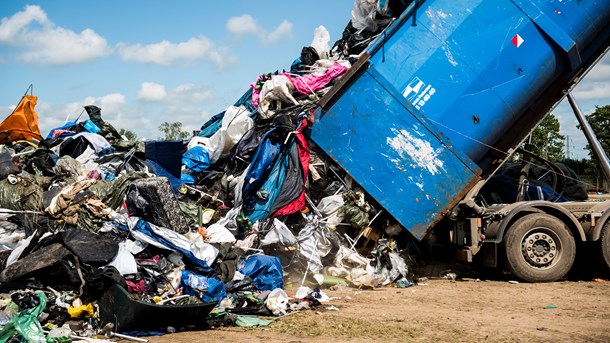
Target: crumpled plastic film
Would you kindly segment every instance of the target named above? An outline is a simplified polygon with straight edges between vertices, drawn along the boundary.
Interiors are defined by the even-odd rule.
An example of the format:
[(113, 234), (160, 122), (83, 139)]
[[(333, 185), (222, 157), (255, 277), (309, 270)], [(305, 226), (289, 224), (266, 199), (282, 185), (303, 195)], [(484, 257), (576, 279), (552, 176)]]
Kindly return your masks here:
[(36, 291), (35, 294), (39, 300), (38, 306), (28, 309), (23, 310), (11, 319), (0, 331), (0, 342), (6, 342), (16, 333), (25, 339), (28, 343), (46, 343), (45, 336), (41, 326), (37, 318), (46, 307), (47, 299), (44, 293), (40, 291)]

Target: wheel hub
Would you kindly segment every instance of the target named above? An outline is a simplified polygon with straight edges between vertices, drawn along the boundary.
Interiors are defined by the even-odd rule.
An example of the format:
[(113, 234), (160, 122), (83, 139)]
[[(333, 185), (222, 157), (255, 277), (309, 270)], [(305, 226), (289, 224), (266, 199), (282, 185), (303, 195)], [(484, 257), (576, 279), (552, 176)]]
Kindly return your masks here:
[(522, 249), (523, 255), (528, 263), (534, 266), (541, 267), (551, 264), (556, 257), (558, 252), (556, 240), (547, 233), (535, 232), (525, 237), (523, 241)]

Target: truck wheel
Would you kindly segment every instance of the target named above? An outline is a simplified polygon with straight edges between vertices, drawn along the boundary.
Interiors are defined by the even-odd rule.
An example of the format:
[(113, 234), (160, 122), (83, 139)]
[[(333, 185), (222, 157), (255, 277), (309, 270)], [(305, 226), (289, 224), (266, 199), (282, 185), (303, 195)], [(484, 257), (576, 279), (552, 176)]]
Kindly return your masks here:
[(524, 216), (511, 225), (504, 237), (505, 253), (505, 261), (508, 268), (516, 277), (529, 282), (548, 282), (555, 281), (565, 276), (572, 266), (575, 259), (576, 249), (575, 241), (571, 233), (565, 224), (557, 218), (547, 214), (536, 213)]
[(610, 272), (610, 222), (607, 222), (602, 229), (600, 237), (597, 242), (598, 246), (598, 251), (599, 257), (603, 267), (607, 273)]

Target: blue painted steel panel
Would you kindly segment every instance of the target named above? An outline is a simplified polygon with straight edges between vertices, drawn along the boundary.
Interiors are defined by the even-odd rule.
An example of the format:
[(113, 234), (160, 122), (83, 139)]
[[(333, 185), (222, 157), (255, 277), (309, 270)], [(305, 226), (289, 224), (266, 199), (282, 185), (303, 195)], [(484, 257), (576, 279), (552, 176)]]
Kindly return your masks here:
[(453, 206), (460, 193), (478, 179), (478, 168), (465, 155), (452, 152), (436, 128), (410, 113), (408, 104), (401, 94), (394, 91), (391, 85), (372, 70), (361, 75), (358, 79), (321, 119), (316, 116), (318, 122), (312, 127), (311, 136), (317, 144), (350, 173), (356, 181), (419, 240), (425, 235), (429, 227), (441, 219), (444, 213)]
[[(533, 100), (532, 94), (540, 94), (561, 75), (567, 65), (562, 48), (568, 49), (566, 41), (570, 39), (581, 46), (590, 41), (594, 33), (610, 20), (610, 1), (542, 1), (520, 0), (508, 1), (463, 0), (459, 1), (426, 1), (416, 12), (416, 26), (410, 19), (399, 23), (394, 33), (384, 42), (370, 48), (372, 66), (383, 76), (431, 121), (435, 122), (451, 140), (456, 148), (462, 150), (474, 161), (478, 161), (508, 128), (514, 124)], [(535, 12), (532, 8), (539, 9), (538, 22), (546, 21), (546, 32), (514, 3)], [(594, 20), (591, 13), (598, 13)]]
[(493, 0), (420, 0), (385, 30), (369, 48), (363, 58), (368, 62), (331, 93), (332, 98), (318, 115), (311, 132), (312, 139), (332, 157), (409, 231), (420, 238), (471, 189), (481, 172), (487, 173), (495, 146), (516, 147), (527, 132), (535, 126), (543, 114), (535, 111), (547, 111), (561, 96), (561, 90), (570, 86), (578, 68), (588, 68), (610, 42), (610, 0)]

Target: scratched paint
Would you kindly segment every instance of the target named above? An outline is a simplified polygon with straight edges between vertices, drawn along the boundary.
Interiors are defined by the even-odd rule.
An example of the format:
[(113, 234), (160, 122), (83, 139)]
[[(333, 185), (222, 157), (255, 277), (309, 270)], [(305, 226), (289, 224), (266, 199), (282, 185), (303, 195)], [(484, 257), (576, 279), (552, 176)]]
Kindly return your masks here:
[(434, 150), (429, 142), (413, 136), (410, 133), (403, 129), (392, 128), (391, 130), (395, 137), (388, 137), (386, 141), (399, 155), (403, 159), (408, 159), (412, 161), (414, 165), (419, 167), (424, 170), (428, 171), (432, 175), (436, 175), (445, 172), (443, 161), (437, 157), (442, 152), (441, 148)]
[(455, 67), (459, 64), (458, 63), (452, 54), (448, 46), (444, 45), (443, 44), (442, 49), (444, 52), (448, 62)]

